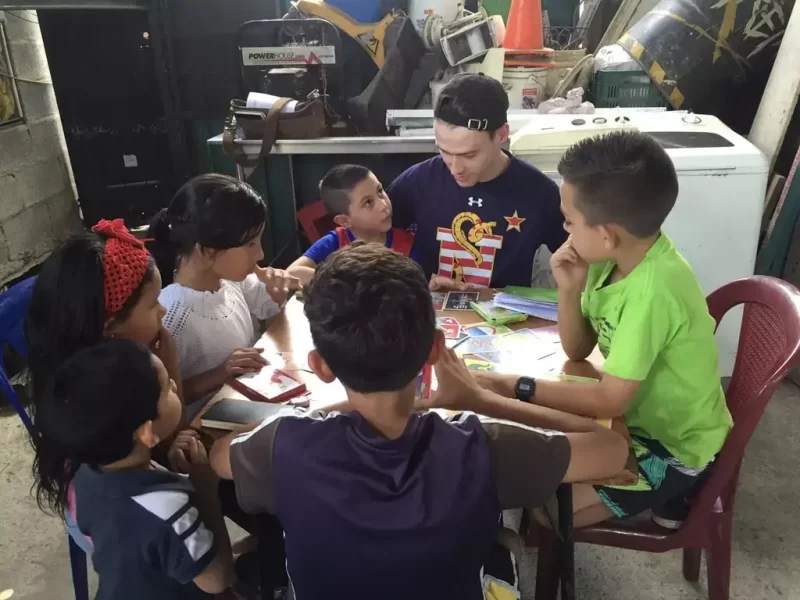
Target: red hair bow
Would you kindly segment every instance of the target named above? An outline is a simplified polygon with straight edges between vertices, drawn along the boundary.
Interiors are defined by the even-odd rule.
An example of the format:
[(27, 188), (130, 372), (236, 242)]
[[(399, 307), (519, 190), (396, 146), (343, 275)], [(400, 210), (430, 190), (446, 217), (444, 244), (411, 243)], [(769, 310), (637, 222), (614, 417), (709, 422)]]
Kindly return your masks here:
[(92, 227), (92, 231), (105, 238), (106, 242), (103, 255), (104, 285), (104, 298), (106, 317), (112, 316), (119, 312), (131, 296), (140, 286), (146, 273), (150, 258), (143, 241), (137, 238), (129, 232), (122, 219), (116, 219), (112, 221), (102, 220)]
[(92, 227), (92, 232), (100, 234), (107, 238), (114, 238), (132, 245), (143, 248), (144, 242), (131, 234), (125, 225), (123, 219), (115, 219), (111, 221), (101, 219), (96, 225)]

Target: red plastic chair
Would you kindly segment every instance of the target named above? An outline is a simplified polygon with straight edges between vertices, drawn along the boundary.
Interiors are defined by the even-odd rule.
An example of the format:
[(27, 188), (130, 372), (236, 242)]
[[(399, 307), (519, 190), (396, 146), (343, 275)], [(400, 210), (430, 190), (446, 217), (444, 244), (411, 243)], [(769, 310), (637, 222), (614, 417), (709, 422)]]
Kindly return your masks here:
[(298, 220), (304, 232), (312, 244), (318, 240), (328, 232), (335, 228), (335, 224), (332, 217), (328, 213), (322, 201), (318, 200), (298, 210), (297, 215)]
[[(688, 581), (696, 582), (699, 578), (702, 551), (707, 551), (708, 585), (708, 600), (729, 600), (732, 539), (732, 518), (738, 477), (746, 446), (776, 388), (800, 358), (800, 290), (783, 281), (772, 277), (755, 276), (730, 283), (711, 294), (707, 299), (710, 313), (718, 323), (730, 309), (741, 304), (745, 305), (737, 358), (726, 396), (734, 425), (719, 456), (712, 467), (707, 481), (693, 502), (688, 518), (680, 529), (673, 532), (657, 525), (646, 515), (624, 520), (611, 520), (574, 531), (574, 541), (658, 553), (683, 548), (683, 574)], [(558, 587), (558, 573), (555, 556), (556, 540), (553, 531), (536, 525), (540, 551), (537, 569), (536, 600), (554, 600)]]

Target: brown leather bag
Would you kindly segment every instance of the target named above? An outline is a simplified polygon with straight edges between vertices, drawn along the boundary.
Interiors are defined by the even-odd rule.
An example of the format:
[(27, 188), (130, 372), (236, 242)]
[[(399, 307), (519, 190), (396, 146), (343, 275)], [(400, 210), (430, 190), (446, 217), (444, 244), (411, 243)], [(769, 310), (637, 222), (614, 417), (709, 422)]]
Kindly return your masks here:
[[(327, 135), (328, 129), (325, 106), (320, 95), (310, 95), (307, 100), (298, 103), (294, 112), (282, 114), (281, 109), (292, 99), (288, 98), (280, 98), (268, 109), (247, 109), (245, 101), (232, 99), (223, 134), (223, 150), (242, 167), (256, 167), (262, 159), (270, 153), (277, 139), (314, 139)], [(235, 144), (237, 129), (240, 129), (245, 140), (262, 139), (259, 156), (248, 156), (240, 145)]]

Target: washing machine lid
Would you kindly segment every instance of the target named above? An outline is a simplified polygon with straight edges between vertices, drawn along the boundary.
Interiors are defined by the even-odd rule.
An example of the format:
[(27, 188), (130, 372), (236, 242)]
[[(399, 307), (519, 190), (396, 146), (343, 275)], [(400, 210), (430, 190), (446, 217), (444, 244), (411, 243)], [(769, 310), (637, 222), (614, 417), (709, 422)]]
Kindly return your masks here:
[(547, 173), (556, 171), (558, 161), (567, 147), (583, 139), (615, 131), (637, 130), (649, 133), (667, 150), (678, 171), (729, 171), (767, 173), (768, 163), (763, 154), (748, 141), (734, 132), (715, 117), (708, 115), (696, 115), (684, 112), (627, 112), (620, 109), (617, 115), (537, 115), (531, 118), (530, 122), (510, 137), (510, 151), (524, 160), (534, 163)]

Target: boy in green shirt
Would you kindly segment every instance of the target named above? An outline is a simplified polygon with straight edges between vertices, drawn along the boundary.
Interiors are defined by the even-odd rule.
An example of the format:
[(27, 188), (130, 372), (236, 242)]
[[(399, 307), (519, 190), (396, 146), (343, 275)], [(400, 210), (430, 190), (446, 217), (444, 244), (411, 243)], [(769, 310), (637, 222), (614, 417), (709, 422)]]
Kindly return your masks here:
[(661, 229), (678, 196), (678, 179), (670, 158), (654, 139), (639, 132), (623, 132), (585, 140), (569, 148), (558, 165), (562, 177), (561, 204), (569, 239), (553, 256), (551, 263), (559, 294), (558, 325), (563, 347), (570, 360), (585, 360), (597, 344), (605, 358), (601, 382), (581, 384), (479, 374), (483, 386), (543, 406), (597, 418), (625, 417), (639, 465), (639, 483), (629, 487), (575, 486), (575, 525), (584, 526), (613, 516), (628, 517), (653, 508), (655, 520), (668, 528), (680, 526), (680, 514), (673, 514), (686, 495), (690, 495), (721, 448), (733, 423), (720, 384), (714, 322), (694, 272)]

